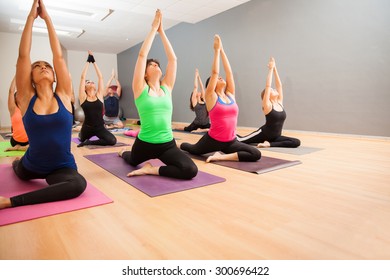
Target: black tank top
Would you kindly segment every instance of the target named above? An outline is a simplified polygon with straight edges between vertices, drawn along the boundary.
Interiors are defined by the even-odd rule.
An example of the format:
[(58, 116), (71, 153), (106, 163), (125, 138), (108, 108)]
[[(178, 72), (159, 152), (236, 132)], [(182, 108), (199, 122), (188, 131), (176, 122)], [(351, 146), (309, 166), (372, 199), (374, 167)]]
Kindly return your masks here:
[(282, 106), (283, 110), (281, 111), (276, 111), (272, 106), (272, 110), (265, 116), (266, 120), (265, 124), (262, 128), (262, 132), (264, 133), (271, 139), (275, 138), (281, 135), (285, 119), (286, 119), (286, 113), (283, 107)]
[(92, 127), (97, 127), (104, 126), (103, 113), (103, 103), (98, 99), (95, 101), (91, 101), (85, 100), (81, 106), (84, 112), (85, 119), (84, 120), (84, 124), (82, 125), (86, 125)]

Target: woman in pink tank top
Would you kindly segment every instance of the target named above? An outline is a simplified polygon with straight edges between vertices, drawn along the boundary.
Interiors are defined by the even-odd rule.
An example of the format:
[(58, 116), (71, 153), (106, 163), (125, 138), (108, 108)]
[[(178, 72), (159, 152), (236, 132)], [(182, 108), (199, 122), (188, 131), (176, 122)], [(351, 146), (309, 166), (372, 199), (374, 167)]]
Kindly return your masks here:
[[(196, 144), (182, 143), (180, 148), (192, 154), (198, 155), (216, 152), (207, 158), (206, 162), (217, 161), (258, 161), (261, 157), (261, 152), (256, 148), (236, 140), (236, 130), (238, 114), (239, 110), (235, 100), (235, 86), (232, 69), (226, 54), (222, 46), (221, 38), (215, 34), (214, 41), (214, 57), (212, 67), (212, 74), (206, 82), (206, 92), (205, 96), (207, 109), (209, 113), (211, 124), (209, 131)], [(226, 80), (219, 76), (220, 68), (220, 57), (226, 74)]]

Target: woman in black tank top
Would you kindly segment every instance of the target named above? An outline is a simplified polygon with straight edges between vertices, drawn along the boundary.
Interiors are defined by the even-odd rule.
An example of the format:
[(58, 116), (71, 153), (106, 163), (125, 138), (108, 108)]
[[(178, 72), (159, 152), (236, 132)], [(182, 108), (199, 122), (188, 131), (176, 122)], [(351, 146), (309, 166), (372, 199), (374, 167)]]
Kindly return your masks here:
[[(87, 52), (89, 54), (81, 75), (79, 90), (79, 99), (82, 110), (83, 109), (85, 118), (79, 135), (79, 140), (82, 142), (77, 146), (80, 147), (87, 145), (98, 145), (105, 146), (110, 145), (112, 146), (116, 144), (117, 140), (115, 136), (105, 128), (104, 123), (103, 114), (104, 110), (103, 95), (104, 86), (103, 77), (91, 51)], [(90, 63), (92, 63), (98, 77), (98, 85), (97, 90), (94, 81), (86, 80), (86, 76)], [(92, 136), (96, 136), (99, 140), (90, 140)]]
[(178, 130), (183, 130), (189, 132), (199, 129), (210, 129), (210, 122), (205, 102), (205, 91), (198, 69), (195, 70), (194, 85), (193, 90), (190, 96), (190, 109), (195, 112), (195, 118), (189, 126), (176, 126), (175, 129)]
[[(262, 103), (262, 107), (266, 120), (265, 124), (257, 130), (245, 136), (237, 135), (237, 140), (241, 142), (249, 144), (253, 143), (257, 143), (257, 147), (263, 148), (268, 147), (278, 147), (295, 148), (300, 146), (300, 140), (295, 138), (282, 136), (283, 125), (286, 118), (286, 113), (283, 106), (283, 93), (282, 84), (277, 71), (275, 61), (273, 57), (271, 57), (268, 64), (269, 71), (268, 72), (265, 89), (261, 92)], [(275, 90), (271, 86), (273, 73), (275, 76)]]

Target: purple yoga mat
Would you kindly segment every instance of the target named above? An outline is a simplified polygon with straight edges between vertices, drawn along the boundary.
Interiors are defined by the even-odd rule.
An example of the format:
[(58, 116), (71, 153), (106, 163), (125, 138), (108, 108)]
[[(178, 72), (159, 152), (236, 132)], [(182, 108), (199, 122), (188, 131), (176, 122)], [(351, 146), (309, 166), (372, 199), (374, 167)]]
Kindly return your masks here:
[[(109, 172), (148, 195), (153, 197), (176, 192), (195, 188), (218, 183), (226, 181), (224, 178), (216, 176), (200, 171), (198, 173), (192, 180), (184, 180), (159, 176), (149, 175), (129, 177), (125, 176), (136, 168), (128, 164), (116, 153), (106, 153), (104, 154), (86, 155), (85, 157)], [(148, 160), (154, 166), (159, 166), (164, 165), (159, 159)]]
[[(124, 146), (130, 146), (130, 144), (123, 143), (121, 142), (117, 142), (116, 144), (112, 146), (108, 145), (109, 146), (93, 145), (88, 145), (82, 146), (89, 149), (93, 149), (108, 148)], [(80, 142), (79, 138), (75, 137), (77, 138), (72, 138), (72, 142), (76, 143), (77, 145), (81, 143)], [(100, 139), (95, 136), (94, 136), (89, 139), (93, 141), (96, 140)]]
[[(113, 202), (112, 200), (89, 183), (88, 184), (85, 192), (76, 198), (62, 201), (23, 206), (12, 208), (8, 208), (0, 210), (0, 226), (34, 219), (72, 211), (101, 205)], [(0, 196), (10, 197), (35, 190), (47, 186), (46, 180), (40, 180), (22, 181), (15, 175), (10, 164), (0, 164)]]
[[(297, 160), (292, 161), (275, 158), (272, 157), (262, 156), (261, 159), (255, 162), (248, 162), (226, 161), (215, 161), (211, 162), (211, 163), (227, 167), (244, 171), (252, 173), (260, 174), (292, 166), (297, 165), (302, 163), (301, 161)], [(206, 160), (209, 155), (212, 155), (212, 153), (205, 155), (200, 156), (187, 153), (191, 158), (202, 160)]]

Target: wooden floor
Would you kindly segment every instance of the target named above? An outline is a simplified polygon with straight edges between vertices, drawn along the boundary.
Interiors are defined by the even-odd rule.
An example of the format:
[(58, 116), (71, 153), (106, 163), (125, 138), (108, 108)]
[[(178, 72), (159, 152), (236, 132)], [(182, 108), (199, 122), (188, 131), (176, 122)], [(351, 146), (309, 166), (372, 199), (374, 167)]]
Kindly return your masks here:
[[(323, 149), (303, 156), (262, 150), (262, 155), (291, 160), (301, 160), (302, 164), (260, 175), (252, 174), (196, 160), (199, 170), (226, 178), (226, 182), (158, 197), (151, 198), (107, 172), (83, 157), (83, 155), (117, 151), (121, 148), (94, 149), (78, 148), (72, 142), (72, 149), (80, 171), (89, 182), (113, 199), (115, 203), (0, 227), (0, 259), (230, 259), (267, 259), (271, 260), (290, 259), (304, 260), (309, 259), (390, 259), (390, 138), (382, 138), (287, 131), (286, 135), (300, 138), (303, 146)], [(184, 141), (195, 142), (201, 135), (174, 132), (178, 143)], [(118, 136), (119, 141), (131, 143), (134, 139)], [(11, 163), (12, 158), (0, 158), (0, 163)], [(241, 134), (250, 130), (240, 129)]]

